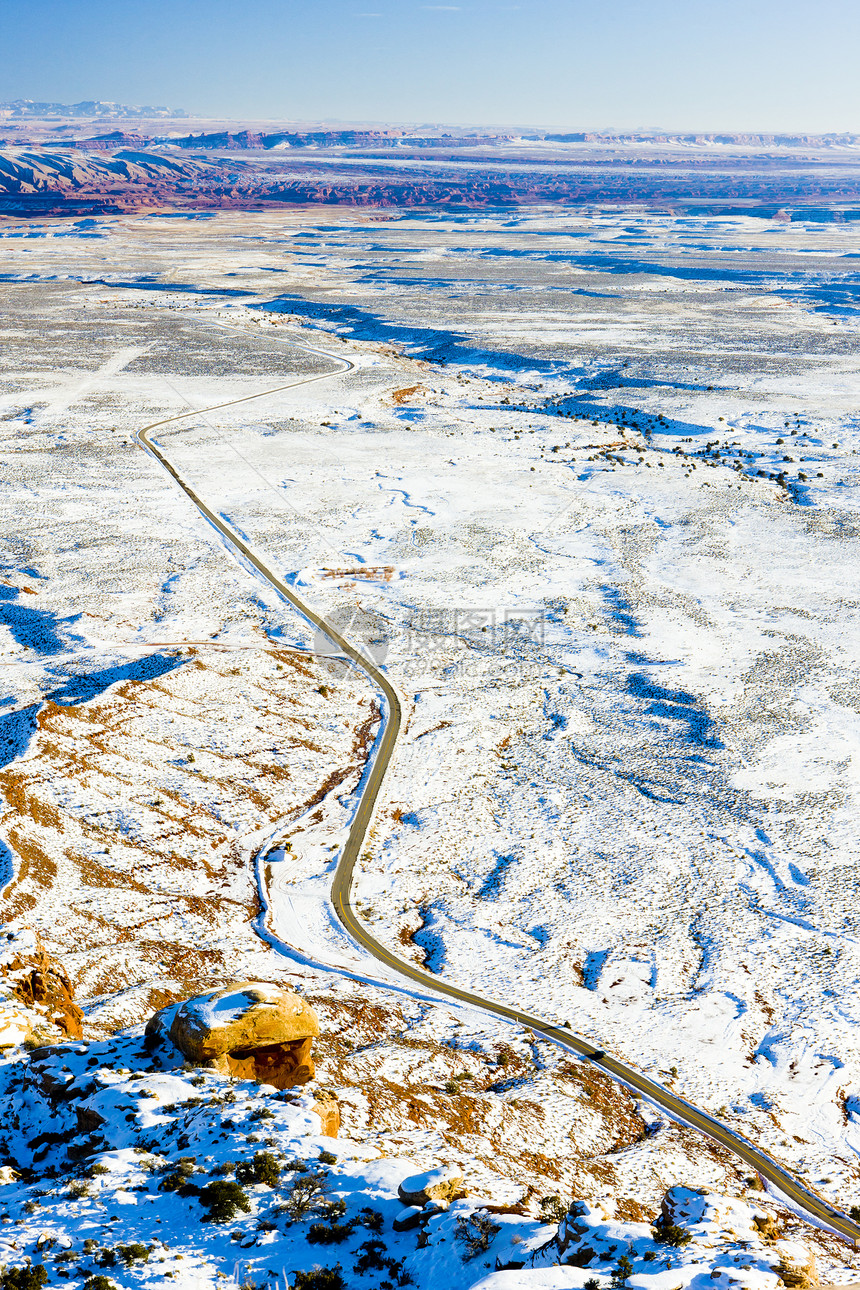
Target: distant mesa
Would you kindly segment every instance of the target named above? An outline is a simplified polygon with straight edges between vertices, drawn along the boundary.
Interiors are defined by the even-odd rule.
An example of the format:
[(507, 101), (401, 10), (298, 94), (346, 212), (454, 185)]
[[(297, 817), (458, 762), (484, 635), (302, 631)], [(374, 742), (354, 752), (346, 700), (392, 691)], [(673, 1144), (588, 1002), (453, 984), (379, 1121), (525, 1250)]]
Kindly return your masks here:
[(184, 110), (165, 106), (134, 106), (98, 100), (87, 100), (72, 104), (17, 99), (0, 103), (0, 118), (14, 119), (55, 117), (72, 118), (102, 117), (111, 118), (183, 118), (188, 115)]
[(672, 145), (723, 145), (739, 147), (786, 147), (790, 148), (805, 147), (819, 148), (831, 146), (856, 146), (860, 141), (860, 136), (853, 134), (791, 134), (735, 132), (731, 133), (672, 133), (652, 131), (623, 133), (597, 131), (572, 133), (543, 133), (526, 136), (532, 141), (561, 143), (602, 143)]
[(68, 126), (69, 137), (45, 137), (55, 123), (34, 120), (44, 108), (62, 108), (93, 121), (118, 116), (170, 115), (172, 111), (92, 102), (67, 105), (18, 100), (0, 109), (7, 122), (7, 138), (0, 141), (0, 216), (27, 217), (98, 215), (141, 210), (218, 210), (321, 205), (375, 208), (494, 209), (546, 204), (637, 204), (693, 207), (700, 212), (747, 213), (790, 221), (792, 208), (820, 207), (828, 221), (858, 218), (857, 168), (860, 163), (860, 135), (578, 133), (480, 134), (456, 130), (421, 133), (403, 128), (288, 127), (267, 131), (243, 127), (181, 133), (158, 126), (98, 130)]

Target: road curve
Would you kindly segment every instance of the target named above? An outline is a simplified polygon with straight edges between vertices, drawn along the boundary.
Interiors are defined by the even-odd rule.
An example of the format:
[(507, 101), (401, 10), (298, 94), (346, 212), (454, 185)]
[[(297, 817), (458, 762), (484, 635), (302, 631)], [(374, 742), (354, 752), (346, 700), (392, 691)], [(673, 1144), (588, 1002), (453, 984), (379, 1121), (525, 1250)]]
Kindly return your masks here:
[(354, 363), (291, 340), (297, 347), (340, 364), (336, 371), (298, 380), (252, 395), (169, 417), (148, 425), (137, 433), (136, 441), (155, 458), (209, 522), (260, 575), (364, 673), (384, 696), (386, 707), (381, 734), (334, 877), (331, 896), (335, 911), (347, 933), (377, 960), (430, 993), (487, 1012), (522, 1027), (597, 1066), (616, 1081), (663, 1109), (672, 1119), (691, 1126), (729, 1150), (818, 1225), (825, 1225), (854, 1246), (860, 1242), (860, 1225), (810, 1191), (768, 1155), (737, 1132), (622, 1061), (598, 1049), (571, 1030), (446, 981), (397, 956), (370, 933), (357, 916), (350, 901), (355, 869), (403, 723), (403, 705), (395, 688), (374, 661), (344, 637), (299, 596), (248, 546), (238, 533), (205, 503), (150, 437), (154, 430), (352, 370)]

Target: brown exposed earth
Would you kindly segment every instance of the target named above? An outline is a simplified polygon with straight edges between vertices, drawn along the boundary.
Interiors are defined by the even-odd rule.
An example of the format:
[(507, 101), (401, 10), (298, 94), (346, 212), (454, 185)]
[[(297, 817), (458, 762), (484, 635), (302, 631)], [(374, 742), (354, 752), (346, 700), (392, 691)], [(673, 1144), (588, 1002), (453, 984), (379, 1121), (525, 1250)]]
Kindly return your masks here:
[[(84, 1002), (89, 1025), (111, 1029), (145, 1020), (156, 1007), (250, 973), (267, 980), (287, 972), (289, 966), (259, 939), (252, 926), (259, 909), (251, 858), (255, 831), (293, 820), (363, 766), (378, 713), (347, 679), (333, 686), (327, 672), (297, 655), (264, 647), (231, 654), (187, 655), (177, 668), (149, 682), (120, 684), (96, 700), (74, 706), (44, 705), (28, 754), (0, 774), (0, 826), (15, 857), (15, 875), (0, 906), (0, 917), (8, 928), (34, 927), (50, 956), (64, 961), (75, 997)], [(338, 715), (327, 730), (319, 724)]]
[(465, 1050), (413, 1033), (396, 1007), (317, 994), (310, 999), (320, 1019), (321, 1034), (314, 1047), (317, 1078), (336, 1089), (344, 1135), (360, 1142), (366, 1137), (378, 1145), (382, 1133), (386, 1152), (414, 1152), (416, 1129), (435, 1160), (470, 1161), (471, 1190), (481, 1192), (481, 1177), (503, 1177), (520, 1186), (528, 1178), (527, 1200), (552, 1191), (596, 1198), (610, 1191), (620, 1199), (618, 1213), (635, 1221), (654, 1219), (665, 1188), (666, 1151), (672, 1149), (729, 1192), (743, 1192), (747, 1185), (730, 1153), (682, 1126), (664, 1126), (651, 1164), (651, 1136), (632, 1096), (600, 1071), (581, 1063), (565, 1061), (552, 1050), (497, 1044), (491, 1051)]

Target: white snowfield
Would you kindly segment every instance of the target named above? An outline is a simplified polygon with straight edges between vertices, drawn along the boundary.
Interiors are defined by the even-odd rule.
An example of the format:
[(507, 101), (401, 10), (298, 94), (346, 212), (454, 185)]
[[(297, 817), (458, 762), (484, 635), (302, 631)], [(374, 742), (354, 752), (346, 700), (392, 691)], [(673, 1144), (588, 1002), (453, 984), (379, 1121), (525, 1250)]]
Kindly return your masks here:
[[(227, 214), (199, 223), (154, 216), (2, 229), (11, 341), (2, 399), (5, 666), (8, 775), (42, 774), (49, 738), (35, 722), (45, 700), (81, 713), (121, 685), (171, 685), (172, 711), (152, 707), (167, 746), (197, 696), (130, 663), (176, 656), (179, 641), (248, 652), (250, 682), (226, 711), (226, 666), (209, 712), (194, 711), (198, 756), (249, 757), (294, 773), (284, 811), (256, 805), (253, 773), (227, 813), (208, 787), (199, 808), (228, 816), (235, 864), (257, 865), (270, 931), (289, 953), (246, 949), (256, 975), (329, 983), (346, 1000), (381, 972), (337, 927), (326, 894), (355, 803), (362, 762), (345, 754), (379, 696), (225, 550), (130, 437), (158, 417), (235, 400), (326, 369), (294, 340), (350, 358), (354, 371), (166, 428), (158, 441), (199, 492), (306, 599), (379, 660), (408, 699), (407, 727), (360, 868), (357, 909), (377, 937), (448, 979), (571, 1026), (737, 1128), (837, 1205), (860, 1204), (856, 844), (860, 774), (860, 657), (855, 549), (860, 526), (857, 316), (852, 289), (858, 225), (605, 211), (445, 217)], [(494, 1271), (536, 1248), (522, 1215), (493, 1217), (517, 1245), (489, 1245), (485, 1269), (457, 1225), (476, 1210), (471, 1197), (428, 1223), (429, 1247), (398, 1234), (420, 1287), (608, 1285), (621, 1253), (639, 1248), (629, 1285), (776, 1284), (775, 1264), (736, 1265), (750, 1236), (730, 1236), (732, 1275), (714, 1246), (696, 1272), (690, 1246), (645, 1260), (651, 1236), (618, 1230), (612, 1262)], [(46, 857), (69, 874), (63, 828), (104, 830), (97, 863), (147, 875), (133, 846), (157, 850), (158, 807), (111, 799), (107, 779), (77, 776), (70, 759), (50, 777), (51, 810), (33, 823)], [(271, 642), (301, 651), (316, 669), (303, 739), (337, 751), (338, 782), (271, 726), (268, 673), (249, 659)], [(713, 1159), (670, 1152), (660, 1134), (617, 1152), (653, 1208), (658, 1183), (711, 1188)], [(59, 953), (84, 900), (117, 917), (110, 890), (43, 886), (9, 924), (37, 927)], [(69, 954), (94, 1020), (111, 1014), (110, 949), (100, 945), (100, 968), (80, 936)], [(145, 1020), (145, 956), (123, 950), (132, 977), (121, 1020)], [(159, 766), (136, 734), (142, 791), (154, 803)], [(246, 931), (231, 924), (229, 968), (241, 980)], [(12, 807), (3, 821), (11, 866), (20, 866)], [(33, 310), (44, 316), (53, 349), (33, 344)], [(449, 1164), (436, 1141), (420, 1159), (419, 1171)], [(837, 1281), (854, 1276), (826, 1247)], [(196, 834), (185, 834), (189, 862), (201, 852)], [(390, 1199), (411, 1167), (386, 1179)], [(299, 695), (278, 690), (278, 712)]]

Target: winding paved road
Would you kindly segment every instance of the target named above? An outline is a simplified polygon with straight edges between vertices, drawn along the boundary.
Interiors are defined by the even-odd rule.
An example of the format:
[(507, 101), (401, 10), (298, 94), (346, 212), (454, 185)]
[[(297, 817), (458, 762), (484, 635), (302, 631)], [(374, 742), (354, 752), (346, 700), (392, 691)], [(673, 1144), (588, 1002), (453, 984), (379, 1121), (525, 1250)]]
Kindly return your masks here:
[(256, 571), (305, 618), (361, 669), (385, 698), (384, 724), (332, 885), (332, 901), (340, 921), (351, 937), (381, 963), (429, 992), (490, 1013), (522, 1027), (597, 1066), (621, 1084), (655, 1104), (675, 1120), (695, 1128), (729, 1150), (782, 1193), (790, 1204), (817, 1224), (829, 1227), (854, 1246), (860, 1241), (860, 1225), (816, 1195), (760, 1149), (715, 1118), (568, 1029), (446, 981), (397, 956), (370, 933), (355, 913), (350, 899), (356, 865), (402, 725), (403, 711), (400, 697), (383, 671), (302, 600), (188, 484), (150, 435), (160, 428), (352, 370), (355, 364), (291, 340), (296, 347), (338, 363), (338, 369), (210, 407), (165, 418), (142, 429), (135, 438), (156, 459), (209, 522)]

